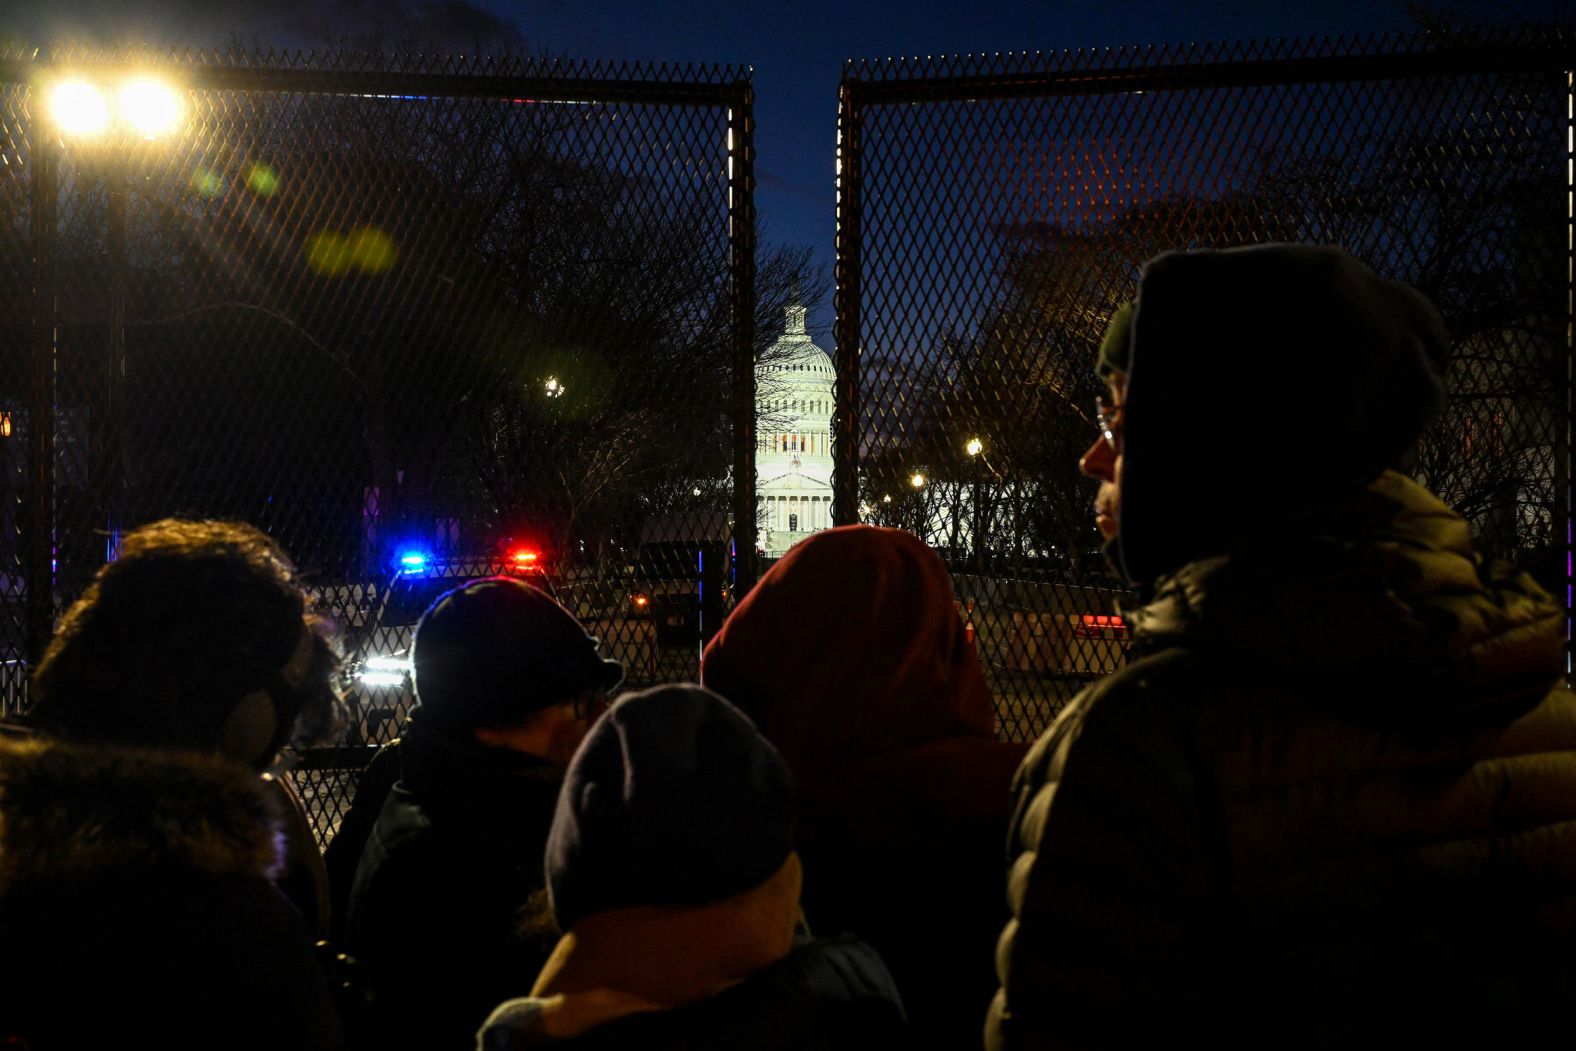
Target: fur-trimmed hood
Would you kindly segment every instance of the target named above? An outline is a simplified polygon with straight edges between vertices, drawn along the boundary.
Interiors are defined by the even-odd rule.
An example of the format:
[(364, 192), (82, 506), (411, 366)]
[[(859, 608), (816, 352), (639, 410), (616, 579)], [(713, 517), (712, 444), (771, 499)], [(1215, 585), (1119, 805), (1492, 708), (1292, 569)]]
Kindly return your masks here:
[(280, 812), (266, 785), (253, 773), (217, 757), (66, 744), (48, 740), (0, 740), (0, 897), (85, 880), (182, 872), (206, 875), (274, 878), (282, 864), (283, 842)]

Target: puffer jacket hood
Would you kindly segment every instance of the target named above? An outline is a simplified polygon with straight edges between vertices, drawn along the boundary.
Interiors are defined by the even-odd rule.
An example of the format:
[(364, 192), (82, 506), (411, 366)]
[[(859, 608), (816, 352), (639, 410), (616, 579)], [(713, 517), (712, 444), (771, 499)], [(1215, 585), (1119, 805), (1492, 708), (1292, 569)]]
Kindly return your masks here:
[(151, 875), (177, 870), (209, 875), (272, 878), (281, 870), (284, 849), (279, 808), (263, 782), (249, 771), (217, 757), (64, 744), (47, 740), (0, 740), (0, 898), (35, 890), (56, 891), (76, 881)]
[(1338, 248), (1274, 244), (1227, 250), (1164, 253), (1148, 263), (1141, 276), (1128, 355), (1122, 491), (1116, 561), (1129, 580), (1141, 586), (1193, 560), (1223, 553), (1259, 531), (1286, 534), (1334, 495), (1362, 487), (1384, 469), (1400, 466), (1446, 402), (1442, 380), (1450, 340), (1432, 303), (1410, 286), (1386, 280)]
[(1565, 637), (1564, 612), (1526, 573), (1474, 551), (1467, 523), (1423, 487), (1395, 471), (1386, 471), (1366, 488), (1321, 509), (1307, 532), (1237, 549), (1232, 555), (1197, 561), (1158, 581), (1151, 602), (1124, 614), (1137, 646), (1146, 653), (1179, 645), (1207, 651), (1236, 668), (1260, 668), (1267, 676), (1330, 684), (1324, 694), (1348, 716), (1363, 722), (1418, 727), (1428, 722), (1481, 716), (1498, 722), (1534, 708), (1558, 676)]

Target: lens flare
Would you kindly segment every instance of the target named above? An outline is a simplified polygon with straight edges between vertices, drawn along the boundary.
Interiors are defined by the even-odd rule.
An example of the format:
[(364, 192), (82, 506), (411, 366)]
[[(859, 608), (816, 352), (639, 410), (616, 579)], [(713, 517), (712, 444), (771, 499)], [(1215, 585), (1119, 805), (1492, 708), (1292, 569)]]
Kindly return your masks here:
[(248, 168), (245, 179), (246, 184), (251, 191), (259, 196), (268, 197), (277, 192), (280, 180), (278, 173), (266, 164), (256, 163)]
[(109, 106), (100, 89), (85, 81), (71, 80), (56, 85), (50, 93), (49, 107), (52, 118), (61, 130), (70, 136), (90, 136), (102, 134), (108, 127), (110, 116)]
[(206, 168), (199, 168), (194, 171), (191, 181), (192, 187), (201, 195), (207, 197), (217, 197), (223, 190), (223, 179), (216, 171)]
[(337, 277), (356, 271), (375, 274), (385, 272), (392, 268), (398, 256), (397, 246), (389, 235), (373, 227), (359, 227), (346, 236), (331, 230), (319, 231), (309, 236), (304, 248), (308, 265), (320, 275)]
[(350, 271), (354, 264), (346, 239), (334, 231), (321, 231), (308, 236), (304, 250), (308, 267), (320, 274), (333, 277), (342, 276)]
[(374, 227), (361, 227), (351, 231), (347, 241), (348, 250), (356, 267), (367, 273), (382, 273), (392, 268), (398, 257), (398, 249), (393, 239), (386, 233)]
[(121, 118), (142, 137), (151, 139), (170, 133), (176, 126), (183, 110), (179, 94), (170, 85), (152, 78), (140, 77), (128, 82), (121, 87), (118, 97), (118, 107)]

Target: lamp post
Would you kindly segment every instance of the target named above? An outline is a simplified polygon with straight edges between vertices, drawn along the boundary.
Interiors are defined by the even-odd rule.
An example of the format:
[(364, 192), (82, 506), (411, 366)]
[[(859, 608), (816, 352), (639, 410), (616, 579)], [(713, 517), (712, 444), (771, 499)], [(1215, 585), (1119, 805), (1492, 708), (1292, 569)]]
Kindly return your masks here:
[(974, 567), (976, 574), (983, 574), (985, 559), (984, 530), (984, 518), (980, 498), (980, 468), (984, 446), (982, 440), (978, 436), (969, 438), (964, 447), (970, 463), (971, 499), (971, 514), (972, 518), (971, 533)]
[(126, 363), (126, 323), (128, 288), (127, 212), (127, 165), (143, 145), (168, 135), (178, 127), (184, 109), (176, 88), (151, 76), (136, 75), (120, 84), (112, 93), (99, 83), (77, 78), (61, 80), (50, 88), (48, 112), (62, 138), (82, 145), (104, 181), (107, 207), (105, 241), (109, 270), (106, 294), (106, 351), (100, 425), (94, 430), (99, 436), (106, 533), (106, 560), (113, 560), (119, 553), (122, 514), (124, 394)]
[(924, 491), (929, 479), (922, 471), (916, 470), (910, 476), (909, 483), (915, 494), (913, 533), (922, 540), (926, 540), (926, 523)]

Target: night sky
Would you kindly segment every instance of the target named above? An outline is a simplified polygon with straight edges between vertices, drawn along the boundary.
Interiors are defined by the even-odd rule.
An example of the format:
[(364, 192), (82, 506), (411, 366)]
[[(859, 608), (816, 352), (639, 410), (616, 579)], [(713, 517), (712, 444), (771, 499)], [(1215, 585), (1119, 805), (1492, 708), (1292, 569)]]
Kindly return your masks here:
[[(35, 42), (66, 39), (211, 45), (236, 40), (259, 45), (311, 47), (354, 34), (372, 34), (386, 40), (419, 39), (442, 51), (537, 50), (579, 58), (751, 64), (757, 91), (758, 206), (767, 240), (809, 246), (830, 274), (833, 248), (836, 101), (842, 61), (847, 58), (1071, 48), (1403, 31), (1417, 27), (1403, 0), (1324, 0), (1318, 3), (1269, 4), (1242, 0), (1077, 0), (965, 5), (954, 0), (802, 0), (796, 3), (635, 0), (155, 0), (130, 5), (121, 0), (23, 0), (0, 13), (0, 39)], [(1571, 18), (1571, 0), (1471, 0), (1427, 5), (1469, 19), (1514, 21)], [(811, 330), (829, 348), (830, 302), (811, 314)]]

